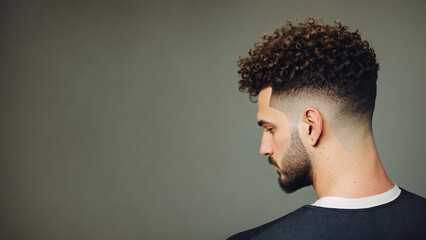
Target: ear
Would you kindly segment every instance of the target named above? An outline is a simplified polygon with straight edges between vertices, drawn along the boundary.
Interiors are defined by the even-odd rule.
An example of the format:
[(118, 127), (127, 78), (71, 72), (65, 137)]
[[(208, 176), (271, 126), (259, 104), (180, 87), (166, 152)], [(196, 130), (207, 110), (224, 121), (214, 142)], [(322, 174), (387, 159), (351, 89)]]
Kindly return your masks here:
[(321, 136), (323, 129), (323, 119), (321, 114), (317, 109), (310, 107), (306, 109), (305, 110), (302, 117), (303, 125), (304, 125), (303, 132), (302, 134), (308, 139), (308, 143), (313, 146), (317, 145)]

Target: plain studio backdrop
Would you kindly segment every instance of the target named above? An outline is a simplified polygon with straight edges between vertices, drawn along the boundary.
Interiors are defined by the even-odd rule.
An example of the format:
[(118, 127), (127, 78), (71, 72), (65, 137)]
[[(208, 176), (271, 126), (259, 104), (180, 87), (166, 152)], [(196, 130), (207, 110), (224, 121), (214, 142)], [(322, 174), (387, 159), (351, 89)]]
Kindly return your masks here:
[(337, 18), (353, 30), (359, 29), (363, 38), (375, 49), (380, 66), (377, 97), (373, 128), (380, 157), (391, 180), (399, 186), (426, 197), (425, 120), (426, 54), (425, 1), (150, 1), (11, 1), (1, 1), (0, 10), (0, 105), (1, 109), (0, 158), (0, 239), (36, 240), (107, 239), (223, 239), (237, 232), (257, 226), (282, 216), (301, 206), (316, 201), (316, 196), (311, 186), (289, 195), (279, 189), (276, 171), (259, 152), (262, 131), (256, 124), (257, 105), (249, 102), (248, 95), (238, 92), (237, 60), (239, 55), (248, 56), (248, 51), (264, 32), (268, 34), (288, 21), (300, 16), (302, 20), (310, 16), (323, 19), (330, 24)]

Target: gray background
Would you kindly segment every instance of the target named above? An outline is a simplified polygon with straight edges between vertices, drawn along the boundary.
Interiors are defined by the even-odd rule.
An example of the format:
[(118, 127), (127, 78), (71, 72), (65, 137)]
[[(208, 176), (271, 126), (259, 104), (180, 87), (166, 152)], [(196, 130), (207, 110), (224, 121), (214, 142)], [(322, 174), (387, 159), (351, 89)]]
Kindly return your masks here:
[(243, 57), (264, 32), (270, 34), (287, 20), (294, 20), (297, 16), (322, 18), (328, 23), (337, 18), (354, 30), (358, 27), (363, 38), (369, 41), (376, 51), (380, 65), (377, 103), (373, 126), (379, 153), (390, 178), (401, 187), (425, 197), (425, 108), (425, 23), (426, 1), (151, 1), (11, 1), (0, 2), (0, 78), (1, 135), (0, 143), (0, 239), (223, 239), (237, 232), (266, 223), (316, 199), (311, 186), (288, 196), (279, 189), (276, 172), (259, 153), (261, 130), (256, 124), (257, 106), (237, 90), (238, 76), (236, 62), (241, 53)]

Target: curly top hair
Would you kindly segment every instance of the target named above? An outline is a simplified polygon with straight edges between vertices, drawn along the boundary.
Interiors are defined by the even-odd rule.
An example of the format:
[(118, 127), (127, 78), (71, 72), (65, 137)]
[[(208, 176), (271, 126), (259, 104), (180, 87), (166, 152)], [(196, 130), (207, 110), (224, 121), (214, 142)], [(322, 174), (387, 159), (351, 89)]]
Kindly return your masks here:
[(238, 83), (240, 92), (248, 92), (250, 101), (257, 102), (255, 98), (263, 88), (271, 86), (274, 94), (279, 93), (297, 94), (302, 91), (310, 93), (322, 93), (343, 104), (343, 112), (362, 115), (366, 114), (371, 117), (374, 109), (376, 94), (376, 84), (379, 67), (374, 51), (369, 45), (367, 41), (362, 40), (358, 31), (350, 32), (347, 26), (343, 26), (339, 20), (335, 20), (333, 26), (325, 25), (319, 20), (309, 18), (295, 26), (288, 20), (282, 28), (276, 29), (271, 36), (263, 34), (262, 41), (254, 44), (254, 50), (250, 49), (248, 58), (239, 57), (237, 64), (239, 68), (238, 74), (241, 78)]

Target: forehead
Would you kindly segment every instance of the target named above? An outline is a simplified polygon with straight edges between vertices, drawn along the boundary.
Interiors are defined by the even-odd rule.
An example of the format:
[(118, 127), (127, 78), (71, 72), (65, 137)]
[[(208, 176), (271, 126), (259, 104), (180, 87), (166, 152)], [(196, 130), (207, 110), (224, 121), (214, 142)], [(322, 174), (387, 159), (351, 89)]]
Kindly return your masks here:
[(270, 107), (270, 103), (272, 92), (272, 87), (267, 87), (263, 89), (259, 92), (258, 99), (258, 104), (259, 110), (262, 109), (262, 110), (267, 108)]
[(284, 114), (280, 111), (272, 107), (271, 106), (272, 87), (266, 87), (259, 92), (258, 99), (258, 110), (257, 119), (260, 120), (268, 120), (272, 121), (273, 120), (269, 118), (282, 118)]

